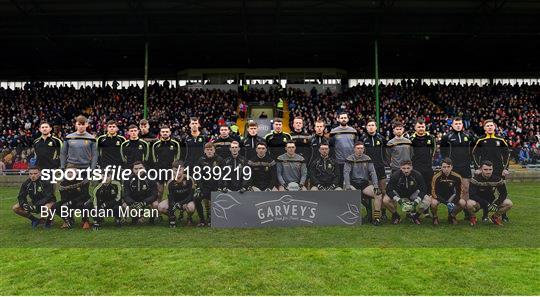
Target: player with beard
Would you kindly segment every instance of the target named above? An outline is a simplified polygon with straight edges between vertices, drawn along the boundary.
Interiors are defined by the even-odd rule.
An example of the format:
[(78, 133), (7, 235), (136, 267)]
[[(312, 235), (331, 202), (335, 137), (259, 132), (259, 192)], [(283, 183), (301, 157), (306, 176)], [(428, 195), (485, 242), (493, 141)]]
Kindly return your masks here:
[(413, 161), (407, 160), (401, 162), (400, 170), (393, 173), (390, 177), (387, 188), (387, 192), (383, 199), (383, 204), (392, 214), (392, 224), (400, 224), (401, 218), (397, 212), (397, 206), (400, 205), (404, 211), (414, 224), (420, 225), (419, 215), (431, 205), (431, 199), (426, 190), (427, 190), (424, 179), (419, 172), (413, 169), (412, 162)]
[(335, 160), (339, 166), (340, 177), (339, 182), (340, 185), (343, 184), (343, 168), (347, 158), (354, 153), (354, 145), (357, 140), (357, 132), (353, 127), (348, 126), (349, 118), (347, 112), (341, 112), (338, 117), (339, 126), (332, 129), (330, 133), (330, 146), (333, 151)]
[(424, 178), (428, 193), (431, 193), (431, 182), (434, 174), (432, 165), (433, 163), (433, 159), (436, 149), (436, 139), (426, 131), (426, 124), (424, 119), (418, 119), (415, 124), (415, 131), (410, 138), (413, 150), (412, 155), (413, 168), (421, 173)]
[(36, 160), (36, 165), (41, 169), (56, 169), (60, 167), (60, 157), (62, 146), (62, 142), (59, 138), (52, 136), (51, 131), (52, 130), (51, 125), (47, 122), (41, 122), (39, 130), (41, 132), (41, 136), (34, 140), (33, 144), (34, 152)]
[(156, 140), (157, 140), (157, 136), (150, 130), (150, 124), (148, 120), (146, 119), (142, 119), (139, 123), (139, 138), (147, 142), (148, 144), (148, 158), (144, 163), (146, 167), (151, 168), (153, 165), (153, 161), (151, 157), (152, 155), (152, 147)]
[(480, 170), (480, 174), (475, 175), (471, 180), (470, 190), (469, 194), (470, 198), (467, 202), (467, 208), (471, 214), (470, 221), (471, 226), (477, 225), (476, 218), (473, 214), (481, 208), (484, 209), (486, 208), (490, 211), (494, 213), (491, 217), (492, 222), (497, 225), (503, 225), (501, 216), (511, 209), (513, 205), (512, 201), (508, 197), (505, 180), (501, 177), (493, 174), (494, 165), (491, 161), (485, 160), (481, 165)]
[[(153, 163), (155, 168), (159, 170), (168, 169), (172, 167), (172, 163), (180, 159), (181, 147), (179, 142), (171, 138), (171, 130), (169, 126), (163, 125), (160, 130), (160, 139), (155, 142), (154, 143), (151, 150)], [(165, 176), (164, 172), (161, 172), (159, 178), (157, 181), (157, 190), (158, 192), (157, 197), (158, 203), (161, 202), (164, 190), (165, 183), (172, 178)]]
[(248, 125), (248, 130), (247, 128), (248, 133), (246, 137), (241, 140), (240, 145), (242, 149), (242, 154), (247, 160), (251, 160), (252, 158), (256, 156), (256, 150), (257, 144), (265, 142), (264, 138), (258, 136), (258, 124), (254, 121), (250, 121)]
[(140, 132), (139, 137), (143, 140), (147, 142), (152, 146), (153, 142), (157, 140), (157, 136), (153, 133), (150, 130), (150, 124), (148, 120), (144, 119), (143, 119), (139, 121), (139, 126)]

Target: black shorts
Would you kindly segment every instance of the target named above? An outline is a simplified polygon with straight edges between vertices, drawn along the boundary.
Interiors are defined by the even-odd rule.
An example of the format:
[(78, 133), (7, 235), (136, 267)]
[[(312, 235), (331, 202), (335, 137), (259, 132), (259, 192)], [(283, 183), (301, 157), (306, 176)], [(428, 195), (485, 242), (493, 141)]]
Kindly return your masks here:
[(494, 199), (486, 199), (482, 197), (478, 196), (471, 196), (470, 199), (477, 202), (483, 209), (488, 208), (489, 205), (494, 201), (495, 197), (492, 198)]
[(468, 179), (472, 178), (472, 172), (470, 166), (461, 166), (459, 167), (455, 167), (454, 166), (453, 171), (457, 173), (463, 178), (468, 178)]
[(376, 166), (375, 169), (377, 177), (377, 178), (379, 181), (385, 179), (387, 179), (385, 168), (384, 166)]
[(417, 169), (421, 174), (423, 178), (427, 188), (427, 192), (430, 193), (431, 193), (431, 187), (432, 179), (434, 175), (434, 171), (431, 169)]
[[(186, 205), (191, 202), (193, 202), (193, 199), (191, 198), (186, 198), (188, 199), (184, 199), (179, 201), (170, 201), (169, 199), (169, 203), (172, 203), (172, 205), (177, 204), (177, 203), (182, 206)], [(171, 205), (168, 206), (171, 207)]]
[(370, 185), (368, 181), (363, 180), (359, 182), (351, 181), (351, 185), (357, 189), (358, 190), (362, 190), (362, 191)]

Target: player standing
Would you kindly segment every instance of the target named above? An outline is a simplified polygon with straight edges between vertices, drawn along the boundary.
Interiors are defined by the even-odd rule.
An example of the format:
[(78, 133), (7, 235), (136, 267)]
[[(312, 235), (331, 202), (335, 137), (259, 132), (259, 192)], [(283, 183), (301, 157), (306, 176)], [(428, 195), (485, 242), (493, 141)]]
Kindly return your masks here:
[(338, 117), (339, 125), (331, 130), (330, 135), (330, 146), (333, 150), (334, 156), (339, 166), (339, 171), (340, 175), (339, 184), (343, 184), (343, 169), (347, 158), (354, 153), (354, 146), (357, 140), (357, 132), (353, 127), (348, 126), (349, 118), (347, 112), (341, 112)]
[(61, 168), (66, 168), (70, 164), (76, 168), (83, 169), (89, 168), (94, 169), (96, 166), (98, 158), (96, 140), (94, 136), (87, 132), (88, 124), (87, 118), (81, 115), (75, 118), (75, 132), (67, 135), (65, 139), (62, 147), (60, 159), (61, 163)]
[(393, 173), (400, 171), (401, 163), (405, 161), (410, 161), (412, 158), (412, 145), (411, 141), (404, 136), (404, 127), (402, 121), (394, 121), (393, 126), (393, 130), (394, 138), (390, 139), (387, 143), (387, 153), (391, 169)]
[(33, 143), (34, 153), (36, 160), (36, 165), (41, 169), (56, 169), (60, 167), (60, 158), (62, 146), (62, 141), (58, 138), (52, 135), (51, 132), (52, 129), (50, 123), (46, 122), (41, 122), (39, 130), (41, 132), (41, 136), (39, 138), (35, 139)]
[(146, 163), (148, 159), (150, 154), (150, 150), (148, 142), (139, 138), (139, 131), (136, 125), (131, 124), (128, 128), (128, 134), (129, 138), (121, 144), (121, 156), (125, 166), (128, 168), (132, 168), (135, 162), (140, 162), (144, 164)]
[(160, 139), (154, 142), (151, 149), (152, 157), (154, 168), (158, 170), (157, 191), (157, 199), (158, 203), (161, 202), (164, 190), (164, 186), (168, 179), (169, 181), (173, 177), (167, 177), (164, 173), (158, 171), (165, 169), (170, 169), (173, 162), (180, 159), (181, 150), (181, 146), (179, 142), (171, 138), (171, 130), (169, 126), (164, 125), (160, 129)]
[(258, 143), (265, 142), (264, 138), (258, 136), (258, 124), (254, 121), (250, 121), (248, 125), (247, 133), (248, 132), (246, 137), (241, 140), (240, 145), (243, 151), (242, 154), (247, 160), (251, 160), (252, 158), (256, 156), (256, 148)]
[(97, 139), (98, 155), (98, 163), (102, 170), (108, 166), (115, 166), (120, 167), (123, 162), (120, 147), (125, 140), (124, 136), (118, 135), (118, 128), (115, 120), (109, 120), (107, 123), (107, 133), (98, 137)]
[(283, 132), (283, 124), (281, 118), (275, 118), (273, 124), (273, 130), (268, 134), (264, 137), (269, 151), (270, 156), (275, 160), (284, 152), (285, 145), (288, 141), (292, 139), (290, 134)]

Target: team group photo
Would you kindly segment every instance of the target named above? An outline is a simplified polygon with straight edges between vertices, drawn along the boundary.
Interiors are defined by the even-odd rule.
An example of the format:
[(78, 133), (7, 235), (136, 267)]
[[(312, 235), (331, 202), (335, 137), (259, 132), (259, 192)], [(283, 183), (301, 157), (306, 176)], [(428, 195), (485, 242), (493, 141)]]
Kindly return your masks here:
[(540, 54), (540, 1), (522, 0), (331, 0), (131, 0), (125, 1), (11, 0), (0, 3), (0, 296), (540, 296)]
[[(509, 220), (507, 213), (512, 207), (505, 184), (510, 158), (511, 149), (505, 139), (496, 134), (496, 123), (488, 118), (482, 124), (485, 134), (476, 137), (465, 131), (462, 117), (454, 117), (446, 134), (439, 140), (427, 131), (425, 119), (416, 119), (410, 133), (399, 118), (392, 122), (392, 138), (388, 139), (381, 134), (375, 120), (367, 117), (364, 134), (349, 126), (349, 114), (343, 110), (337, 117), (339, 125), (327, 131), (327, 124), (321, 118), (315, 121), (315, 133), (307, 134), (302, 117), (293, 117), (291, 133), (284, 132), (282, 118), (273, 118), (271, 132), (263, 137), (259, 136), (257, 120), (247, 122), (247, 136), (241, 137), (226, 125), (219, 126), (219, 136), (213, 137), (201, 134), (200, 118), (189, 118), (189, 133), (181, 139), (173, 139), (170, 126), (161, 125), (156, 134), (150, 131), (148, 120), (142, 120), (137, 124), (129, 124), (124, 135), (119, 134), (119, 128), (115, 120), (108, 120), (105, 125), (106, 133), (97, 137), (88, 132), (88, 119), (81, 115), (74, 119), (74, 132), (66, 135), (64, 141), (54, 135), (50, 122), (41, 122), (39, 129), (41, 135), (33, 141), (34, 157), (28, 171), (28, 178), (20, 187), (17, 204), (13, 205), (14, 213), (30, 220), (33, 229), (41, 225), (49, 229), (53, 225), (54, 215), (64, 209), (68, 215), (60, 216), (63, 223), (60, 228), (75, 228), (75, 217), (67, 209), (110, 210), (116, 226), (120, 227), (126, 219), (127, 209), (154, 209), (154, 215), (149, 217), (148, 223), (153, 224), (163, 216), (170, 226), (211, 226), (210, 193), (214, 191), (243, 193), (247, 191), (361, 191), (362, 203), (366, 210), (366, 221), (376, 226), (384, 223), (399, 224), (403, 216), (419, 226), (422, 220), (428, 220), (436, 226), (440, 223), (438, 212), (440, 205), (445, 205), (449, 224), (458, 224), (457, 215), (463, 211), (465, 221), (473, 227), (478, 223), (477, 212), (481, 221), (501, 225)], [(93, 183), (84, 178), (70, 178), (69, 173), (56, 185), (41, 177), (41, 169), (61, 169), (74, 173), (76, 169), (111, 166), (129, 168), (133, 174), (124, 180), (105, 175), (101, 181)], [(100, 230), (104, 218), (80, 215), (83, 229)], [(170, 177), (142, 178), (137, 172), (151, 168), (172, 170)], [(434, 159), (438, 153), (440, 161), (439, 168), (435, 174)], [(130, 224), (143, 223), (144, 217), (131, 218)], [(221, 175), (223, 168), (243, 174)], [(202, 178), (204, 168), (208, 174), (208, 178)], [(193, 219), (195, 212), (198, 218), (196, 224)], [(217, 175), (214, 167), (220, 168)], [(185, 213), (186, 221), (181, 221)]]

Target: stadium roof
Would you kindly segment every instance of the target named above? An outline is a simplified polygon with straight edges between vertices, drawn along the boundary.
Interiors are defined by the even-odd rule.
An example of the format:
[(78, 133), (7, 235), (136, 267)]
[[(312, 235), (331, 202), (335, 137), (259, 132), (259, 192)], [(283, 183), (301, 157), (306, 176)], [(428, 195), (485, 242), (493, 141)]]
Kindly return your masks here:
[(339, 67), (358, 77), (372, 76), (373, 70), (373, 39), (379, 39), (381, 76), (426, 75), (453, 76), (463, 74), (478, 75), (515, 74), (537, 76), (540, 71), (540, 1), (500, 0), (471, 1), (457, 0), (442, 1), (424, 0), (351, 1), (347, 0), (320, 1), (310, 0), (239, 0), (235, 1), (201, 0), (167, 1), (163, 0), (89, 1), (61, 0), (13, 0), (0, 2), (0, 54), (1, 58), (0, 79), (29, 78), (133, 78), (142, 76), (145, 39), (150, 43), (150, 76), (156, 78), (175, 77), (178, 70), (193, 67)]

